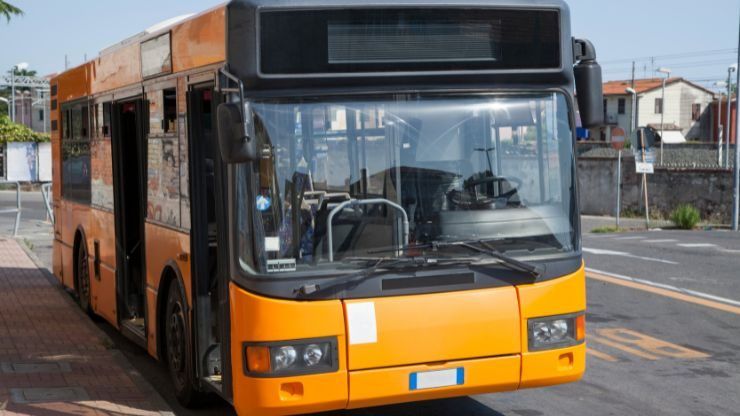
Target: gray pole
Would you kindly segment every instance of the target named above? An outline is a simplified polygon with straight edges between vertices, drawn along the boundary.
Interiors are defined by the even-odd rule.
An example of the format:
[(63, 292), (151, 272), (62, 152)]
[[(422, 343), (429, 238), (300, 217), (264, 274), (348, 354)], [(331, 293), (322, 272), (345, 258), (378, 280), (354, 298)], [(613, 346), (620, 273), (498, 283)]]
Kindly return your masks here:
[(730, 143), (731, 129), (731, 108), (732, 86), (732, 78), (731, 74), (733, 70), (731, 66), (728, 70), (728, 83), (727, 102), (726, 127), (726, 134), (723, 136), (726, 138), (725, 149), (725, 167), (729, 168)]
[(15, 122), (16, 118), (15, 97), (16, 93), (15, 88), (15, 72), (16, 68), (15, 66), (11, 68), (11, 121)]
[(617, 187), (616, 191), (617, 195), (616, 208), (616, 227), (618, 231), (620, 228), (621, 204), (621, 194), (622, 172), (622, 150), (619, 150), (618, 154), (617, 175)]
[(638, 126), (637, 117), (637, 94), (636, 92), (632, 94), (632, 135), (636, 131)]
[[(740, 128), (736, 124), (735, 133), (735, 153), (734, 176), (733, 214), (732, 223), (733, 231), (738, 231), (739, 224), (738, 222), (738, 218), (740, 211)], [(740, 87), (740, 50), (739, 48), (738, 53), (737, 85)], [(738, 100), (736, 107), (736, 123), (740, 122), (740, 100)], [(738, 26), (739, 31), (738, 44), (740, 48), (740, 24)]]
[(667, 77), (664, 77), (662, 85), (661, 118), (661, 132), (660, 155), (660, 164), (662, 167), (663, 163), (664, 138), (664, 117), (666, 108), (665, 95), (665, 90)]

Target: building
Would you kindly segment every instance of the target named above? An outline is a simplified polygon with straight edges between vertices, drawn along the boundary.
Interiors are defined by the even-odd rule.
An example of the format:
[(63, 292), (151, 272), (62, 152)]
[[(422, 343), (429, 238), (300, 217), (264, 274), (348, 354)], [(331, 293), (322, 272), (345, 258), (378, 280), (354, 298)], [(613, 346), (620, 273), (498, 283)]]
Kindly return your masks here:
[[(720, 99), (714, 101), (712, 105), (714, 117), (713, 118), (713, 129), (712, 138), (714, 142), (718, 142), (720, 127), (721, 126), (724, 131), (727, 120), (727, 97), (723, 95)], [(738, 103), (736, 98), (733, 98), (731, 103), (730, 122), (731, 131), (730, 134), (730, 142), (734, 144), (736, 139), (736, 129), (737, 125), (736, 112)], [(722, 142), (726, 142), (724, 138)]]
[[(10, 104), (15, 103), (15, 122), (25, 126), (38, 133), (47, 133), (51, 131), (51, 125), (49, 120), (50, 106), (49, 76), (45, 77), (21, 76), (11, 77), (7, 75), (0, 75), (0, 88), (4, 89), (8, 101), (8, 117), (11, 113)], [(49, 143), (8, 143), (0, 136), (0, 181), (51, 181), (51, 155)], [(12, 86), (15, 86), (15, 97), (11, 99)]]
[(42, 89), (32, 88), (25, 90), (16, 92), (15, 105), (15, 121), (30, 128), (34, 131), (41, 133), (46, 133), (50, 132), (49, 113), (49, 94), (48, 89)]
[(604, 95), (605, 127), (590, 130), (593, 140), (610, 142), (613, 131), (618, 127), (624, 130), (629, 137), (633, 134), (632, 123), (632, 96), (626, 89), (633, 88), (637, 94), (637, 127), (650, 126), (660, 130), (662, 113), (665, 108), (665, 129), (681, 133), (687, 140), (702, 141), (711, 141), (713, 136), (712, 121), (712, 103), (714, 99), (714, 92), (681, 78), (671, 78), (666, 81), (665, 102), (663, 104), (662, 78), (636, 80), (632, 81), (612, 81), (604, 84)]

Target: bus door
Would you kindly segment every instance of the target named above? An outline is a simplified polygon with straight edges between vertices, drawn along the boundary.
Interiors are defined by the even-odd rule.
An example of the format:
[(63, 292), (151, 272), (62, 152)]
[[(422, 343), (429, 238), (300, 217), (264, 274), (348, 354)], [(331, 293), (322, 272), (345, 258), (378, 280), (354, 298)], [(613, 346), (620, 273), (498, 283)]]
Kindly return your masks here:
[(191, 231), (192, 269), (195, 311), (194, 325), (196, 337), (198, 375), (205, 384), (220, 393), (228, 395), (230, 391), (229, 316), (227, 280), (224, 273), (226, 258), (225, 197), (222, 160), (219, 156), (216, 132), (216, 109), (220, 101), (220, 95), (215, 92), (213, 83), (192, 86), (188, 94), (188, 108), (191, 209), (192, 220)]
[(145, 140), (146, 104), (141, 98), (114, 103), (113, 108), (113, 127), (112, 142), (114, 177), (115, 220), (117, 264), (117, 292), (119, 321), (123, 333), (142, 345), (146, 346), (145, 270), (145, 253), (144, 224), (146, 201), (146, 155)]

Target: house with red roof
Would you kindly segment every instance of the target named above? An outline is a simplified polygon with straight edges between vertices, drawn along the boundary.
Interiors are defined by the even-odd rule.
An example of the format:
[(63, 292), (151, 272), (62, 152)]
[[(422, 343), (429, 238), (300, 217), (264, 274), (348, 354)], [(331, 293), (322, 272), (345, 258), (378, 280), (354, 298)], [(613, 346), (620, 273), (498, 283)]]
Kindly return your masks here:
[[(606, 82), (603, 87), (604, 97), (605, 127), (590, 130), (592, 140), (611, 142), (612, 132), (620, 128), (630, 137), (633, 132), (632, 110), (633, 97), (628, 89), (632, 89), (636, 94), (636, 127), (651, 127), (660, 133), (662, 129), (665, 133), (665, 143), (678, 143), (687, 141), (713, 141), (713, 118), (712, 103), (716, 95), (709, 90), (680, 77), (666, 79), (665, 100), (663, 96), (663, 78), (657, 78)], [(661, 116), (664, 116), (664, 125), (661, 126)]]

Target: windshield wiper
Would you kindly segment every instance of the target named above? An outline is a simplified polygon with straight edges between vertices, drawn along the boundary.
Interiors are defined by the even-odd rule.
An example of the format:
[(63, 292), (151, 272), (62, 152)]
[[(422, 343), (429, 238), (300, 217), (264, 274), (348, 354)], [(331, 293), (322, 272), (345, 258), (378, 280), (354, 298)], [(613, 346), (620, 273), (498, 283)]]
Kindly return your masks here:
[[(540, 278), (544, 273), (546, 269), (542, 266), (524, 262), (502, 253), (490, 245), (488, 240), (475, 240), (473, 241), (455, 241), (451, 242), (441, 241), (437, 241), (425, 244), (415, 245), (410, 245), (395, 249), (393, 251), (404, 251), (430, 249), (436, 250), (454, 247), (462, 247), (488, 256), (498, 260), (498, 263), (512, 270), (526, 273), (536, 278)], [(474, 245), (478, 243), (481, 247)], [(493, 242), (499, 240), (489, 240)]]
[(323, 283), (314, 283), (306, 284), (294, 289), (294, 293), (304, 296), (312, 295), (320, 291), (326, 291), (341, 286), (350, 286), (355, 287), (370, 278), (376, 275), (378, 271), (395, 267), (401, 265), (408, 266), (431, 267), (439, 267), (452, 266), (462, 264), (470, 264), (472, 260), (450, 259), (441, 259), (421, 257), (388, 258), (366, 259), (374, 262), (371, 266), (361, 271), (341, 276)]
[(482, 248), (467, 242), (460, 243), (457, 245), (489, 256), (499, 261), (501, 265), (503, 265), (513, 270), (527, 273), (536, 278), (541, 278), (545, 271), (544, 266), (521, 261), (500, 252), (491, 246), (484, 240), (476, 241)]

